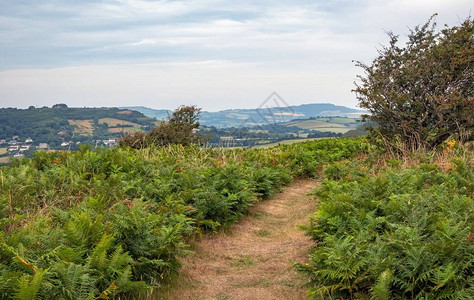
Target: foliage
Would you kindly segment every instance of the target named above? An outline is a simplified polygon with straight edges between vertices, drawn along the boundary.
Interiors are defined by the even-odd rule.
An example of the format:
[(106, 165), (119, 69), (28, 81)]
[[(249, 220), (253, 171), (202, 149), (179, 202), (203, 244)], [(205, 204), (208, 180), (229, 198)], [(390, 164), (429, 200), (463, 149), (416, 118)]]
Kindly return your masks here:
[(406, 46), (401, 48), (398, 44), (399, 36), (389, 33), (390, 43), (379, 51), (379, 55), (369, 66), (358, 61), (356, 65), (364, 69), (365, 74), (357, 77), (361, 80), (355, 90), (360, 106), (370, 112), (369, 119), (379, 124), (372, 128), (372, 137), (382, 140), (385, 145), (397, 151), (414, 150), (421, 148), (432, 148), (440, 144), (451, 136), (456, 135), (462, 141), (473, 139), (474, 118), (471, 112), (474, 111), (474, 20), (470, 17), (457, 26), (447, 27), (439, 32), (435, 30), (436, 23), (433, 21), (434, 15), (426, 24), (411, 31)]
[(167, 122), (163, 122), (157, 127), (146, 133), (139, 133), (125, 137), (120, 140), (120, 145), (125, 146), (129, 146), (136, 149), (140, 149), (152, 146), (164, 146), (172, 144), (179, 144), (185, 146), (199, 142), (200, 135), (194, 132), (199, 126), (198, 120), (201, 109), (194, 106), (181, 106), (172, 113)]
[(188, 253), (186, 240), (205, 231), (214, 230), (236, 221), (257, 201), (269, 197), (296, 176), (316, 176), (323, 164), (340, 159), (347, 159), (370, 148), (363, 139), (328, 139), (318, 141), (288, 145), (265, 149), (205, 149), (194, 146), (171, 145), (167, 147), (151, 147), (138, 150), (127, 147), (101, 148), (92, 151), (90, 146), (83, 146), (76, 152), (36, 152), (32, 159), (14, 160), (11, 164), (0, 169), (0, 298), (79, 299), (134, 297), (166, 282), (179, 271), (179, 257)]
[(426, 162), (414, 167), (403, 167), (401, 161), (389, 160), (381, 171), (379, 165), (371, 167), (370, 158), (365, 162), (337, 162), (330, 165), (325, 172), (328, 177), (316, 192), (319, 205), (318, 210), (312, 217), (312, 224), (308, 232), (318, 244), (309, 256), (310, 264), (296, 266), (308, 276), (311, 288), (308, 292), (309, 298), (336, 299), (471, 299), (474, 295), (474, 237), (473, 190), (474, 170), (472, 163), (472, 152), (464, 152), (460, 149), (455, 149), (448, 169), (443, 171), (438, 164), (429, 163), (431, 154), (420, 155)]

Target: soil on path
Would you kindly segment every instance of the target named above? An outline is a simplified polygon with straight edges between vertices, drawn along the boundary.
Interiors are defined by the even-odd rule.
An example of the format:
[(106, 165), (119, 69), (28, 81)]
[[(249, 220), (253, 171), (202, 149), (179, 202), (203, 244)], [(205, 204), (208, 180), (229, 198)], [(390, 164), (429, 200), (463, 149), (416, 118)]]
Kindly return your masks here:
[(308, 253), (314, 242), (299, 229), (298, 225), (309, 224), (308, 216), (315, 210), (315, 202), (314, 197), (308, 195), (317, 184), (314, 180), (298, 180), (270, 199), (254, 206), (249, 214), (231, 227), (228, 233), (220, 233), (203, 239), (197, 242), (193, 254), (183, 260), (181, 274), (175, 285), (165, 299), (273, 299), (305, 299), (305, 288), (301, 287), (305, 280), (292, 267), (292, 262), (306, 263)]

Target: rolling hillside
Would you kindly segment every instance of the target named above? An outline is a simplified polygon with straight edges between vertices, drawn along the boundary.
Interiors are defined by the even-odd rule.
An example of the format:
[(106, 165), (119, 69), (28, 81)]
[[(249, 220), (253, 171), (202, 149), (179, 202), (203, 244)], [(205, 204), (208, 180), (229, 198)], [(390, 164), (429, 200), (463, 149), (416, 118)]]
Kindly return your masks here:
[[(360, 116), (364, 111), (359, 110), (337, 105), (316, 103), (317, 104), (307, 104), (296, 106), (290, 106), (282, 105), (278, 107), (262, 107), (254, 109), (232, 109), (215, 112), (203, 111), (201, 115), (200, 121), (201, 125), (212, 126), (219, 128), (240, 127), (249, 127), (272, 123), (278, 123), (287, 122), (296, 119), (306, 119), (318, 117), (335, 117), (356, 118)], [(138, 111), (149, 117), (153, 117), (159, 119), (165, 119), (171, 111), (167, 110), (157, 110), (140, 106), (138, 107), (123, 107), (120, 109), (130, 109)]]
[(93, 140), (99, 140), (113, 138), (119, 138), (123, 133), (127, 132), (145, 130), (155, 126), (155, 119), (145, 116), (139, 112), (128, 110), (120, 110), (116, 108), (45, 108), (20, 109), (6, 108), (0, 109), (0, 140), (8, 141), (17, 135), (17, 140), (22, 141), (30, 137), (33, 141), (32, 144), (47, 143), (49, 148), (59, 147), (62, 142), (90, 142)]

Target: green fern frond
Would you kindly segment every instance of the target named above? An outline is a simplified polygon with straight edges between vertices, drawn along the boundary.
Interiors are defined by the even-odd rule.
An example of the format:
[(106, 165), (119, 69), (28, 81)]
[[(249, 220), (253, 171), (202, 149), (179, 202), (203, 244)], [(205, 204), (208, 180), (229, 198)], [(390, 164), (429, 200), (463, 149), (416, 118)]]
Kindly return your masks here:
[(18, 286), (15, 292), (15, 298), (21, 300), (31, 300), (36, 299), (37, 294), (40, 288), (44, 274), (48, 271), (39, 268), (33, 276), (29, 275), (22, 275), (18, 281)]

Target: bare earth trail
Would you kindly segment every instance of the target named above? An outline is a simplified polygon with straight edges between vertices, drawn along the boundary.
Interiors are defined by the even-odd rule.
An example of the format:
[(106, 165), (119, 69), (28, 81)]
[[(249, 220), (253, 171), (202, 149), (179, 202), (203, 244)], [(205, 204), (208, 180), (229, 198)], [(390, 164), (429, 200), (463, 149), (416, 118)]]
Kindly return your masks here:
[(297, 225), (308, 224), (308, 216), (315, 211), (315, 198), (308, 195), (318, 184), (313, 180), (298, 180), (270, 199), (254, 206), (249, 214), (231, 227), (228, 233), (221, 233), (198, 241), (193, 254), (183, 260), (181, 274), (176, 285), (165, 299), (305, 299), (305, 288), (300, 287), (305, 281), (292, 267), (291, 262), (306, 262), (308, 252), (314, 244), (309, 237), (304, 235), (303, 231), (297, 229)]

